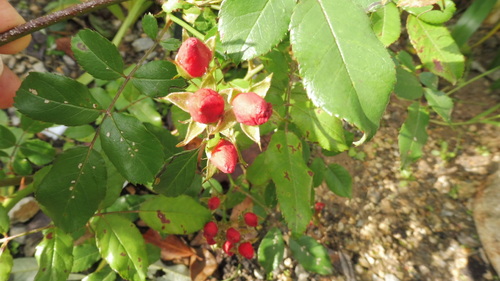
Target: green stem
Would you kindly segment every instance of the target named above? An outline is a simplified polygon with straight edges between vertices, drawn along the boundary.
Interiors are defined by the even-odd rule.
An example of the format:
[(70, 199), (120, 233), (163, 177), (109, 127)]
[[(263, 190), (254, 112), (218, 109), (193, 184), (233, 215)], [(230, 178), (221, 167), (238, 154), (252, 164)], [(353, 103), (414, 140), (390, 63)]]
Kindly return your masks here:
[(10, 241), (16, 238), (35, 233), (42, 231), (46, 229), (52, 228), (55, 226), (53, 225), (47, 225), (47, 226), (35, 229), (25, 232), (21, 233), (16, 235), (10, 236), (0, 239), (0, 244), (2, 244)]
[(468, 85), (498, 70), (500, 70), (500, 66), (495, 67), (469, 80), (462, 83), (455, 88), (446, 93), (448, 96), (454, 93)]
[(17, 177), (7, 178), (0, 180), (0, 187), (15, 186), (17, 186), (21, 184), (24, 178), (24, 184), (29, 184), (33, 181), (33, 177), (31, 176), (23, 176), (21, 177)]
[(255, 75), (264, 69), (264, 65), (262, 64), (261, 64), (256, 67), (248, 70), (247, 74), (246, 75), (243, 79), (243, 80), (248, 81)]
[(169, 12), (168, 16), (170, 20), (176, 23), (198, 38), (198, 39), (203, 40), (205, 36), (201, 33), (195, 29), (190, 25), (186, 22), (170, 13)]
[(26, 188), (22, 189), (15, 193), (13, 197), (8, 199), (4, 201), (3, 205), (7, 212), (11, 210), (20, 200), (24, 198), (28, 195), (34, 192), (35, 189), (34, 184), (29, 184)]

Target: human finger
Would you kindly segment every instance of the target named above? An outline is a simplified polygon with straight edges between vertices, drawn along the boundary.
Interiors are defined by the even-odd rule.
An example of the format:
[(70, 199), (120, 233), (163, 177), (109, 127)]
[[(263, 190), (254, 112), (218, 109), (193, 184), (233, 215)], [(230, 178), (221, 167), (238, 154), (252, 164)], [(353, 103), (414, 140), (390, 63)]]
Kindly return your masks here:
[(10, 68), (5, 67), (3, 72), (0, 76), (0, 109), (4, 109), (8, 108), (12, 106), (14, 102), (14, 97), (21, 84), (21, 81), (18, 76), (9, 69)]
[[(0, 33), (8, 30), (20, 24), (25, 23), (25, 21), (19, 13), (11, 6), (7, 0), (0, 0)], [(0, 47), (0, 53), (7, 54), (13, 54), (18, 52), (22, 50), (27, 47), (31, 39), (30, 35), (21, 38)]]

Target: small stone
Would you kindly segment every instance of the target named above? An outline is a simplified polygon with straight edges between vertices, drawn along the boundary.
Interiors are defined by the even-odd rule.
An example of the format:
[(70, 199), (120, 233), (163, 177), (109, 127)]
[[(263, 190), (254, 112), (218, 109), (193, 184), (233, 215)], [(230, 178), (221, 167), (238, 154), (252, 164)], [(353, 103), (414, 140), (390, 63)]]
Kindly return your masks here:
[(36, 62), (38, 63), (34, 63), (32, 66), (33, 71), (38, 72), (47, 72), (47, 70), (44, 65), (43, 62)]
[(134, 51), (139, 52), (144, 51), (150, 48), (154, 45), (154, 41), (150, 38), (139, 38), (135, 40), (134, 41), (132, 44), (133, 49), (134, 47)]

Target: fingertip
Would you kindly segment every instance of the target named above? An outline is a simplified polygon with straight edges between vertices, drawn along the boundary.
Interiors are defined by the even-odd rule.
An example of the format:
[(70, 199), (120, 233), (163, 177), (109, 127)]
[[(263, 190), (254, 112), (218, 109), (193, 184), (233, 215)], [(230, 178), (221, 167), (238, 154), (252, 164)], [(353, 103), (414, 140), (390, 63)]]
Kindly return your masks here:
[(14, 73), (8, 68), (4, 66), (4, 70), (0, 77), (0, 109), (5, 109), (13, 106), (16, 93), (19, 88), (21, 84), (21, 81), (18, 76)]
[[(17, 26), (26, 22), (21, 15), (5, 0), (0, 0), (0, 33), (4, 32), (11, 29), (16, 26)], [(29, 45), (31, 39), (31, 35), (28, 35), (17, 40), (0, 47), (0, 53), (9, 54), (17, 53), (25, 48)]]

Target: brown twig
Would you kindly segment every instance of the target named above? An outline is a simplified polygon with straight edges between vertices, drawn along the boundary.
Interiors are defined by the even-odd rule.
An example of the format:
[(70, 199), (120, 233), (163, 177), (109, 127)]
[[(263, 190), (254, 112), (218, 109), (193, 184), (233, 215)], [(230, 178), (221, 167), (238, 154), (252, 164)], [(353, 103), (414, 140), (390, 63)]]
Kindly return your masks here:
[(68, 8), (58, 11), (49, 14), (26, 22), (0, 34), (0, 46), (1, 46), (39, 30), (56, 23), (100, 9), (104, 8), (111, 5), (126, 1), (127, 0), (90, 0), (90, 1), (68, 7)]

